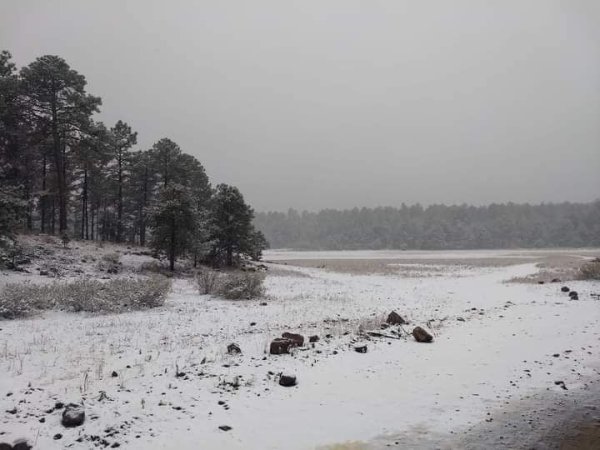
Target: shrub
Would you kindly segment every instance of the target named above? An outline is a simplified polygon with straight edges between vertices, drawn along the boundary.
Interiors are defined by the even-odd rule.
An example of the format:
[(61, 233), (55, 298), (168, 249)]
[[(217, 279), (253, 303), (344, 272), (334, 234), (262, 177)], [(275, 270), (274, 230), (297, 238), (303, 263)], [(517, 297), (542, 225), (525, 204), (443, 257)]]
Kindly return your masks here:
[(579, 270), (579, 278), (586, 280), (600, 280), (600, 257), (593, 260), (582, 265)]
[(197, 282), (200, 294), (205, 295), (213, 294), (226, 299), (236, 300), (245, 299), (250, 299), (262, 296), (264, 293), (264, 284), (265, 274), (260, 272), (220, 272), (209, 269), (204, 269), (198, 272), (197, 278)]
[(81, 280), (69, 283), (55, 283), (43, 285), (10, 283), (6, 285), (0, 294), (0, 317), (10, 319), (25, 316), (37, 310), (57, 309), (77, 312), (81, 311), (101, 313), (119, 312), (157, 307), (162, 305), (170, 289), (171, 283), (169, 279), (159, 276), (153, 276), (148, 278), (136, 280), (120, 279), (103, 282), (96, 280)]
[(217, 271), (209, 269), (201, 269), (198, 273), (196, 278), (199, 291), (201, 295), (209, 295), (218, 293), (224, 277), (224, 275)]
[(258, 272), (242, 272), (244, 273), (227, 274), (223, 279), (218, 292), (221, 297), (234, 300), (243, 299), (250, 299), (262, 296), (264, 293), (264, 288), (263, 284), (265, 279), (265, 274)]
[(98, 264), (98, 270), (105, 271), (110, 274), (116, 274), (120, 272), (122, 264), (120, 261), (120, 255), (117, 253), (108, 253), (104, 254)]

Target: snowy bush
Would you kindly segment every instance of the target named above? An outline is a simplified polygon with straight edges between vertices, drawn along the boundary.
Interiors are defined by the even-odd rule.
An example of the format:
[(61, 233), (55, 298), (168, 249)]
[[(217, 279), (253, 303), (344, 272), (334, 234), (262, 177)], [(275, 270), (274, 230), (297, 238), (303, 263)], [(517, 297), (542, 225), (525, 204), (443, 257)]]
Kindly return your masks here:
[(102, 313), (119, 312), (157, 307), (162, 305), (170, 289), (171, 283), (169, 279), (159, 276), (153, 276), (148, 278), (136, 280), (120, 279), (103, 282), (96, 280), (81, 280), (69, 283), (62, 283), (58, 282), (44, 285), (8, 283), (0, 293), (0, 317), (10, 319), (25, 316), (37, 310), (56, 309), (77, 312), (81, 311)]
[(120, 261), (120, 255), (117, 253), (107, 253), (109, 254), (104, 254), (98, 264), (98, 270), (105, 271), (110, 274), (116, 274), (120, 272), (122, 264)]
[(209, 269), (203, 269), (197, 273), (197, 283), (199, 291), (201, 295), (216, 295), (226, 299), (238, 300), (243, 299), (250, 299), (262, 296), (264, 293), (264, 284), (265, 274), (257, 272), (221, 272)]
[(264, 293), (264, 288), (263, 284), (265, 279), (265, 274), (258, 272), (244, 272), (242, 273), (233, 273), (225, 275), (222, 279), (218, 289), (218, 294), (223, 298), (236, 300), (241, 299), (250, 299), (262, 296)]
[(218, 294), (220, 287), (222, 283), (223, 274), (217, 271), (206, 268), (199, 271), (196, 278), (199, 291), (201, 295)]
[(579, 278), (586, 280), (600, 280), (600, 258), (597, 258), (592, 261), (586, 263), (580, 267), (579, 272)]

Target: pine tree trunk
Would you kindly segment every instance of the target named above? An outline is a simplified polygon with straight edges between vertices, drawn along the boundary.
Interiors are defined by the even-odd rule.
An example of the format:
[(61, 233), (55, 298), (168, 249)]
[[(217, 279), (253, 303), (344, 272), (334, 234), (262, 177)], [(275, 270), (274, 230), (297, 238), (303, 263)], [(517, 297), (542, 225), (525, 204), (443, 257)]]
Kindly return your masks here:
[(176, 238), (175, 221), (173, 217), (171, 220), (171, 226), (170, 247), (170, 271), (174, 271), (175, 257)]
[(41, 202), (40, 206), (41, 212), (41, 232), (43, 233), (45, 232), (46, 224), (47, 196), (46, 193), (46, 177), (47, 179), (46, 171), (47, 173), (46, 166), (47, 168), (46, 154), (44, 153), (43, 157), (42, 180), (42, 195), (40, 200)]
[(116, 239), (118, 243), (122, 241), (122, 231), (123, 227), (122, 223), (123, 207), (123, 191), (122, 187), (123, 183), (122, 172), (122, 151), (120, 148), (118, 151), (118, 200), (117, 235)]

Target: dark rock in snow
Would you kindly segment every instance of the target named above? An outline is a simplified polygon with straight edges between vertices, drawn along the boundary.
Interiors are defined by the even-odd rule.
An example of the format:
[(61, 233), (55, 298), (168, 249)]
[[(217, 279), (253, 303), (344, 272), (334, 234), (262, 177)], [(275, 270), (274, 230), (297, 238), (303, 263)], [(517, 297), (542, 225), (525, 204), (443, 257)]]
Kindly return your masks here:
[(26, 439), (17, 439), (13, 444), (12, 449), (15, 450), (30, 450), (33, 448)]
[(565, 381), (555, 381), (554, 384), (561, 387), (562, 389), (567, 390), (568, 390), (564, 382)]
[(233, 428), (230, 426), (226, 425), (222, 425), (218, 427), (220, 430), (225, 431), (229, 431)]
[(394, 311), (392, 311), (388, 316), (386, 320), (387, 323), (391, 325), (402, 325), (407, 323), (399, 314)]
[(309, 337), (309, 342), (312, 343), (317, 342), (319, 341), (319, 337), (318, 335), (314, 335)]
[(296, 386), (297, 382), (296, 376), (292, 375), (286, 375), (282, 374), (279, 379), (279, 383), (281, 386), (288, 387)]
[(570, 291), (569, 294), (569, 298), (570, 296), (571, 300), (578, 300), (578, 292), (574, 291)]
[(417, 342), (428, 343), (432, 342), (433, 338), (427, 331), (420, 327), (415, 327), (412, 332), (413, 337), (414, 337)]
[(115, 371), (113, 371), (111, 375), (113, 377), (118, 377), (118, 373)]
[(546, 283), (542, 280), (540, 280), (539, 279), (538, 284), (542, 285)]
[(570, 288), (566, 286), (562, 286), (564, 287), (561, 287), (561, 292), (565, 292), (565, 293), (570, 291)]
[(463, 317), (459, 317), (458, 316), (457, 321), (465, 322), (465, 319)]
[(0, 442), (0, 450), (12, 450), (12, 445), (7, 443), (2, 442), (1, 444)]
[(298, 334), (290, 333), (286, 332), (282, 334), (282, 337), (287, 339), (291, 341), (293, 345), (301, 347), (304, 343), (304, 338), (302, 335)]
[(227, 353), (230, 354), (237, 354), (241, 353), (241, 349), (238, 344), (232, 343), (227, 346)]
[(367, 345), (359, 345), (354, 347), (354, 350), (359, 353), (367, 353)]
[(561, 282), (562, 281), (558, 278), (554, 278), (550, 281), (553, 283)]
[(75, 427), (79, 426), (83, 424), (85, 420), (85, 412), (83, 406), (72, 404), (68, 404), (62, 414), (62, 425), (66, 427)]
[(291, 340), (283, 338), (276, 338), (271, 342), (270, 347), (270, 354), (288, 354), (290, 349), (293, 344)]
[(53, 439), (55, 440), (59, 440), (63, 437), (62, 434), (58, 433), (54, 435)]

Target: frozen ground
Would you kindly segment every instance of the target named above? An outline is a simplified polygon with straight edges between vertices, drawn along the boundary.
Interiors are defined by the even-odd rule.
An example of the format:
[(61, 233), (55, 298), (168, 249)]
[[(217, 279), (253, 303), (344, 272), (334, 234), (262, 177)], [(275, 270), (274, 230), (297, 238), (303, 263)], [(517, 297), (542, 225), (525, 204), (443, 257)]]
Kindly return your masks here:
[[(580, 301), (570, 301), (555, 282), (542, 285), (505, 282), (537, 272), (536, 261), (511, 261), (511, 264), (436, 268), (436, 276), (431, 278), (427, 267), (413, 266), (408, 273), (360, 274), (269, 263), (266, 299), (238, 302), (226, 301), (199, 295), (190, 280), (177, 280), (165, 306), (155, 310), (103, 316), (49, 313), (28, 320), (0, 321), (0, 442), (24, 436), (36, 442), (36, 449), (83, 449), (117, 445), (129, 449), (311, 449), (316, 448), (465, 447), (465, 439), (478, 439), (484, 448), (514, 436), (535, 436), (548, 428), (546, 408), (584, 398), (597, 405), (600, 376), (600, 302), (589, 295), (600, 292), (600, 282), (569, 281), (569, 287), (580, 292)], [(414, 325), (427, 326), (436, 338), (432, 344), (418, 344), (411, 338), (367, 338), (358, 331), (377, 328), (391, 310), (397, 311)], [(289, 355), (267, 355), (268, 343), (285, 331), (321, 336), (320, 342)], [(82, 427), (67, 430), (60, 425), (60, 410), (53, 410), (57, 402), (84, 402), (88, 419)], [(300, 383), (291, 389), (279, 386), (276, 379), (279, 372), (296, 374)], [(507, 414), (530, 401), (535, 403), (520, 420), (506, 421)], [(233, 341), (241, 346), (242, 355), (227, 355), (226, 348)], [(367, 354), (353, 351), (354, 343), (367, 343)], [(502, 428), (489, 434), (481, 430), (496, 424)], [(491, 252), (476, 259), (502, 256)], [(443, 255), (431, 255), (427, 259), (439, 260)], [(222, 425), (233, 427), (228, 431), (219, 430)], [(566, 390), (554, 382), (563, 381)], [(460, 260), (472, 258), (464, 253)]]

